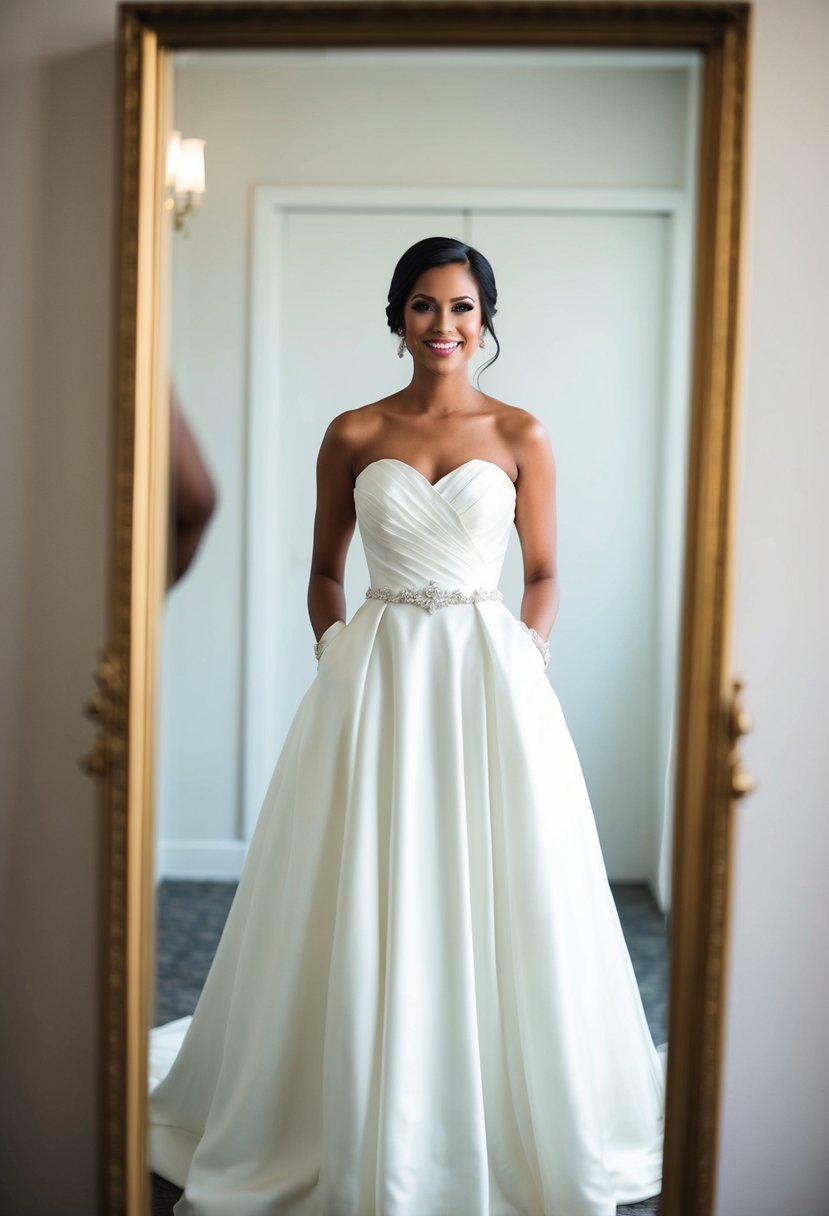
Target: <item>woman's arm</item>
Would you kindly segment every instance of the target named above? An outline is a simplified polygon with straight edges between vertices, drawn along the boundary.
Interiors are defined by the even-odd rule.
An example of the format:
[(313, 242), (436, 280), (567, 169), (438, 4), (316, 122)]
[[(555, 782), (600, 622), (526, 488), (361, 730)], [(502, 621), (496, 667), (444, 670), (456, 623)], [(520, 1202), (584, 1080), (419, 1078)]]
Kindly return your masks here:
[(348, 413), (333, 419), (325, 432), (318, 455), (316, 469), (316, 490), (317, 496), (313, 535), (313, 544), (307, 600), (309, 615), (316, 640), (335, 620), (346, 620), (346, 605), (343, 585), (346, 557), (355, 526), (356, 518), (353, 495), (352, 454), (353, 442), (350, 443)]
[(178, 581), (191, 565), (217, 503), (217, 492), (215, 484), (205, 464), (195, 439), (183, 415), (175, 392), (171, 387), (170, 396), (170, 491), (173, 521), (171, 532), (172, 545), (168, 563), (168, 588)]
[(545, 640), (549, 637), (558, 612), (560, 597), (556, 553), (556, 474), (554, 456), (542, 422), (526, 413), (513, 444), (513, 450), (519, 470), (516, 486), (516, 524), (523, 556), (524, 590), (519, 617)]

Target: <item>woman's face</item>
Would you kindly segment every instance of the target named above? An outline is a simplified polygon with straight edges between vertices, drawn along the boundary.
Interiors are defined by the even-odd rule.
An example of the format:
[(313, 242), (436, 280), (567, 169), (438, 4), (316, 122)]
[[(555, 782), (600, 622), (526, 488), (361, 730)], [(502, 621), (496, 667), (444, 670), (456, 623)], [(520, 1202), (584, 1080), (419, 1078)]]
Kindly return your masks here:
[(451, 371), (468, 362), (477, 351), (483, 323), (479, 288), (467, 265), (452, 263), (425, 271), (416, 281), (404, 307), (403, 321), (405, 341), (414, 361), (433, 372)]

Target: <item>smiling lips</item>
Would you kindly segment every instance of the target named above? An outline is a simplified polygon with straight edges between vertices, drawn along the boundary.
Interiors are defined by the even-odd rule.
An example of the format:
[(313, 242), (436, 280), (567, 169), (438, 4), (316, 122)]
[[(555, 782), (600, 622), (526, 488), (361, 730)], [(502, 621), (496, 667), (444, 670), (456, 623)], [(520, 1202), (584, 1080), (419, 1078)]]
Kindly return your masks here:
[(425, 344), (435, 353), (440, 356), (446, 356), (450, 354), (462, 344), (458, 341), (452, 342), (439, 342), (427, 341)]

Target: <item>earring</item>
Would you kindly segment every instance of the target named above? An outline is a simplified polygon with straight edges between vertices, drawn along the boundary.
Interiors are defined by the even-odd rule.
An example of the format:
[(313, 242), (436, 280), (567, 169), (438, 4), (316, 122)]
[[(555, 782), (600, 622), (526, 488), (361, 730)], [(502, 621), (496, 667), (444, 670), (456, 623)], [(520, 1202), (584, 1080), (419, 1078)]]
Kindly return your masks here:
[(479, 348), (485, 348), (485, 341), (482, 333), (479, 339)]
[(397, 349), (397, 354), (399, 358), (403, 359), (406, 349), (405, 338), (401, 336), (400, 342)]

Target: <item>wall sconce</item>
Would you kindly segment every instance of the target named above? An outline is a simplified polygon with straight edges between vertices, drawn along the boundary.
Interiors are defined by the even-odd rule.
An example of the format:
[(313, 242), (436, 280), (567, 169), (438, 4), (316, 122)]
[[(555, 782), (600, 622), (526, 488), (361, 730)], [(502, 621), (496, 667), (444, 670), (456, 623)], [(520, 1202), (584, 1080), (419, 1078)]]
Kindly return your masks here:
[(195, 208), (202, 204), (205, 190), (204, 140), (194, 138), (182, 139), (180, 131), (172, 131), (168, 146), (166, 172), (167, 197), (164, 208), (173, 212), (175, 231), (183, 230), (187, 236), (185, 222)]

